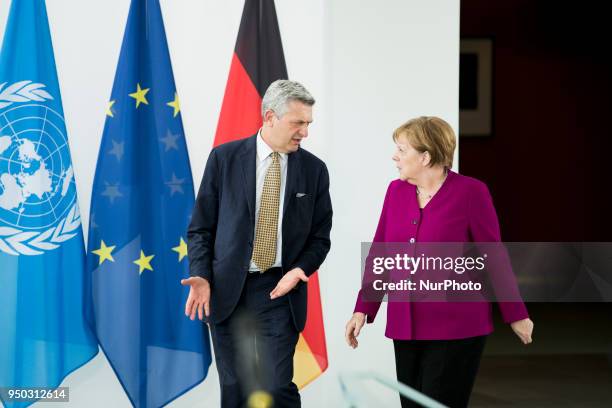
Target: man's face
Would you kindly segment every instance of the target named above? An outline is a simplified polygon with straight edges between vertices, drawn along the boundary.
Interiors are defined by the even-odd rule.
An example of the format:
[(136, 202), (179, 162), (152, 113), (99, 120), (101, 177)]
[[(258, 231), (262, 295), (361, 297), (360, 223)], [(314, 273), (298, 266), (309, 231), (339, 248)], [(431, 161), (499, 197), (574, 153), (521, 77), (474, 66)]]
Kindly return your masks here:
[(269, 128), (269, 140), (266, 140), (274, 150), (280, 153), (290, 153), (298, 150), (302, 139), (308, 137), (308, 127), (312, 121), (312, 106), (296, 101), (290, 101), (287, 105), (287, 112), (279, 119), (273, 111), (267, 111), (265, 117), (265, 126)]

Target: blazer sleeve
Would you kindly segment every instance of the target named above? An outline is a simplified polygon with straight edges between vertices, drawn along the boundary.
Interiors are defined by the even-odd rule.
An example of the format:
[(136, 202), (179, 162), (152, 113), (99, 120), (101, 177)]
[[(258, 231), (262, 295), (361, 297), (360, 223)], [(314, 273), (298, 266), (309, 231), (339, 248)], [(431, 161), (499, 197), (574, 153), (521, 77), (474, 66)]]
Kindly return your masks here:
[(333, 209), (329, 192), (329, 174), (326, 165), (322, 162), (322, 167), (319, 173), (318, 188), (315, 199), (313, 216), (311, 228), (304, 248), (295, 263), (293, 267), (300, 267), (308, 277), (316, 272), (325, 259), (330, 249), (331, 244), (330, 235), (332, 224)]
[(219, 177), (218, 154), (216, 149), (213, 149), (210, 154), (205, 167), (204, 175), (199, 189), (188, 230), (188, 253), (190, 268), (190, 276), (195, 277), (201, 277), (211, 282), (212, 277), (212, 262), (213, 258), (219, 206)]
[[(361, 288), (358, 294), (354, 310), (354, 313), (359, 312), (366, 314), (366, 320), (369, 324), (373, 322), (381, 305), (383, 294), (381, 293), (372, 294), (368, 290), (371, 286), (371, 282), (375, 279), (380, 279), (380, 277), (375, 277), (372, 273), (368, 274), (365, 272), (373, 270), (367, 264), (371, 262), (371, 255), (370, 253), (366, 259), (366, 267), (363, 276)], [(377, 228), (373, 239), (373, 243), (384, 242), (385, 233), (387, 221), (387, 210), (391, 189), (391, 183), (387, 190)]]
[[(498, 303), (504, 322), (509, 323), (524, 319), (529, 317), (526, 307), (520, 298), (520, 294), (507, 252), (504, 247), (492, 248), (495, 252), (495, 273), (488, 272), (493, 289), (496, 294), (503, 293), (505, 298), (520, 299), (517, 301), (502, 301)], [(476, 182), (469, 203), (469, 228), (472, 241), (477, 243), (496, 242), (501, 242), (500, 228), (498, 219), (489, 190), (484, 183)]]

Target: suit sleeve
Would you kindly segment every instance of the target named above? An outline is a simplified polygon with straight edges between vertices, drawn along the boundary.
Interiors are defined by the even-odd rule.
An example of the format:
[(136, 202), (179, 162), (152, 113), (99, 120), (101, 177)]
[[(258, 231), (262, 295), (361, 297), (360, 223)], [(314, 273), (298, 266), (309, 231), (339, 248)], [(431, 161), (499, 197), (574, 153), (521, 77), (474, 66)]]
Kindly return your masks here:
[[(375, 277), (371, 272), (368, 275), (367, 271), (372, 271), (371, 262), (371, 251), (366, 260), (366, 265), (362, 281), (362, 285), (357, 297), (354, 313), (358, 312), (365, 313), (368, 323), (372, 323), (374, 320), (380, 307), (384, 293), (380, 292), (372, 293), (371, 289), (373, 280), (381, 277)], [(386, 193), (382, 211), (379, 220), (377, 228), (373, 239), (373, 243), (384, 242), (385, 232), (387, 221), (387, 207), (391, 190), (391, 183)]]
[(303, 250), (294, 265), (301, 268), (308, 277), (316, 272), (325, 259), (331, 245), (330, 237), (330, 233), (332, 225), (332, 217), (333, 213), (329, 189), (329, 174), (326, 166), (322, 163), (322, 169), (319, 175), (318, 188), (315, 199), (313, 217), (311, 229), (305, 246)]
[(218, 187), (219, 179), (219, 171), (217, 153), (216, 149), (213, 149), (208, 158), (203, 177), (198, 193), (192, 215), (192, 218), (188, 230), (188, 252), (190, 267), (190, 276), (195, 277), (201, 277), (211, 282), (212, 278), (212, 263), (217, 225), (219, 202), (219, 191)]
[(476, 183), (469, 205), (469, 227), (472, 240), (477, 243), (500, 242), (500, 246), (488, 246), (488, 252), (496, 252), (488, 257), (490, 262), (493, 258), (494, 267), (493, 271), (489, 271), (489, 277), (495, 293), (507, 299), (518, 299), (518, 301), (502, 301), (498, 302), (503, 319), (507, 324), (530, 317), (525, 306), (521, 299), (520, 294), (507, 252), (501, 243), (501, 237), (498, 219), (489, 190), (484, 183)]

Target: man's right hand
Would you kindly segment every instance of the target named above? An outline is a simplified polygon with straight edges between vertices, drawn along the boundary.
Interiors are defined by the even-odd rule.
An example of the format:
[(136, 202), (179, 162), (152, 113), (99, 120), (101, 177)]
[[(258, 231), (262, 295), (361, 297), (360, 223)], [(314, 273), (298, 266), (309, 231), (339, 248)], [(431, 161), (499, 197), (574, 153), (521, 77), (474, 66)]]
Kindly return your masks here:
[(189, 277), (191, 278), (181, 280), (181, 284), (185, 286), (190, 286), (189, 296), (186, 302), (185, 315), (190, 317), (191, 320), (194, 320), (197, 312), (200, 320), (203, 320), (204, 316), (208, 317), (210, 313), (210, 287), (209, 283), (206, 279), (199, 277)]

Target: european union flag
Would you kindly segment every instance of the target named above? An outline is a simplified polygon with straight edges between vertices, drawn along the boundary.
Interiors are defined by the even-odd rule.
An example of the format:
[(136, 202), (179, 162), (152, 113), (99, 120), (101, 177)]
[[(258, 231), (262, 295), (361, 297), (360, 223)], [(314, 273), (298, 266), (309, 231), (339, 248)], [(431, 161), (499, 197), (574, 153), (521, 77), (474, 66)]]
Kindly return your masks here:
[[(74, 177), (46, 10), (44, 0), (18, 0), (12, 2), (0, 56), (0, 387), (20, 388), (27, 387), (57, 387), (68, 374), (90, 360), (98, 351), (97, 343), (87, 322), (91, 306), (90, 282), (85, 276), (85, 251)], [(3, 402), (7, 407), (27, 406), (33, 402), (16, 402), (7, 398), (7, 393), (0, 393)]]
[(93, 293), (97, 335), (102, 348), (133, 405), (139, 407), (157, 407), (168, 403), (201, 382), (207, 374), (211, 359), (208, 331), (203, 322), (190, 320), (184, 316), (184, 306), (189, 291), (180, 284), (181, 278), (188, 278), (188, 261), (185, 235), (194, 202), (194, 189), (181, 118), (179, 101), (174, 82), (159, 0), (132, 0), (101, 144), (93, 189), (88, 246), (88, 266), (93, 275)]

